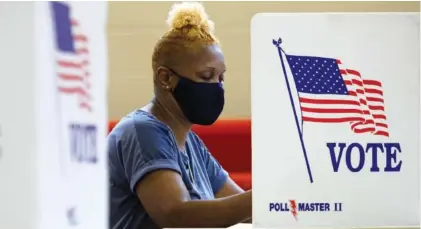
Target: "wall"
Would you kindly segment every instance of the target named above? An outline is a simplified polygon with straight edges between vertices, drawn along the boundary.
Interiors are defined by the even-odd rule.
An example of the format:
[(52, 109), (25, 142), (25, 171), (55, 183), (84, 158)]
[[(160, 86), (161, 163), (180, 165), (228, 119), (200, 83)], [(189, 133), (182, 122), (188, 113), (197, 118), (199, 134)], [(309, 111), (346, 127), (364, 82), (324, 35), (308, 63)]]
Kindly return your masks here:
[[(146, 104), (151, 98), (153, 94), (152, 85), (151, 55), (154, 44), (166, 30), (165, 20), (169, 9), (173, 3), (169, 2), (109, 2), (109, 73), (109, 118), (117, 119), (129, 112)], [(420, 2), (241, 2), (205, 2), (204, 4), (211, 19), (215, 22), (217, 35), (221, 41), (225, 53), (228, 70), (225, 83), (227, 99), (223, 117), (250, 117), (250, 33), (249, 28), (251, 17), (258, 12), (420, 12)]]

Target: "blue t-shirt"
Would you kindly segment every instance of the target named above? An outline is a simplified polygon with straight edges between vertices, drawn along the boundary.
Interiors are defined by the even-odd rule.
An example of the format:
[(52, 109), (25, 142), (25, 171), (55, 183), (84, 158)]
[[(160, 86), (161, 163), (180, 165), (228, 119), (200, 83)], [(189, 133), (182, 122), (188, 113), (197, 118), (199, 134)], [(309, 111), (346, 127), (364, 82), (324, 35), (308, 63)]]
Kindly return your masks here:
[(153, 115), (141, 110), (136, 110), (121, 120), (112, 131), (108, 137), (109, 177), (110, 189), (110, 229), (137, 229), (142, 228), (153, 229), (158, 228), (151, 219), (136, 195), (135, 189), (137, 184), (144, 176), (153, 171), (161, 169), (170, 169), (180, 174), (190, 194), (192, 200), (203, 199), (201, 200), (215, 199), (215, 194), (227, 180), (228, 174), (214, 158), (196, 134), (189, 132), (186, 143), (186, 152), (180, 151), (176, 143), (175, 138), (170, 128), (158, 120)]

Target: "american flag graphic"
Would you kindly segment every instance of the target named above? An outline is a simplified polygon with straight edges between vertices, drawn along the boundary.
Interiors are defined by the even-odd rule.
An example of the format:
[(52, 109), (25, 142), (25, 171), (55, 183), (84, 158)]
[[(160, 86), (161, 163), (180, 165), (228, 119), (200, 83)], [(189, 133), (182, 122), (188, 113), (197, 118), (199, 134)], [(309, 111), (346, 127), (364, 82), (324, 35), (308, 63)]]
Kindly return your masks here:
[(90, 92), (90, 77), (89, 48), (88, 37), (84, 34), (78, 21), (71, 17), (71, 8), (66, 4), (62, 2), (51, 2), (55, 41), (56, 43), (56, 50), (57, 82), (58, 91), (63, 94), (73, 95), (77, 95), (78, 105), (80, 108), (88, 111), (92, 111), (92, 98)]
[(289, 55), (285, 55), (291, 70), (298, 93), (300, 104), (303, 122), (332, 123), (339, 123), (348, 122), (353, 133), (370, 133), (376, 135), (389, 136), (388, 127), (386, 120), (385, 108), (381, 81), (373, 80), (369, 80), (363, 79), (360, 73), (356, 70), (346, 68), (340, 60), (331, 58)]

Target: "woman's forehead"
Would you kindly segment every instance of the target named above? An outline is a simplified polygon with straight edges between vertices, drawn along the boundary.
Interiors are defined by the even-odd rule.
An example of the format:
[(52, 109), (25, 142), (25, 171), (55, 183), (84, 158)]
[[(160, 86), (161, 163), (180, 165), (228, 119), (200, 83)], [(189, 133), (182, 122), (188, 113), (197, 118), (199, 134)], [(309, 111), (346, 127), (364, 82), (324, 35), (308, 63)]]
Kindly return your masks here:
[(219, 46), (215, 45), (209, 45), (209, 46), (197, 48), (195, 49), (191, 49), (179, 56), (179, 58), (175, 60), (175, 65), (169, 66), (176, 71), (180, 74), (185, 75), (193, 75), (199, 72), (204, 72), (202, 71), (210, 70), (214, 71), (221, 72), (225, 71), (225, 63), (224, 56)]
[(225, 68), (225, 61), (224, 56), (222, 51), (218, 45), (211, 45), (206, 47), (202, 50), (201, 51), (196, 53), (195, 57), (193, 62), (194, 62), (195, 67), (202, 68), (206, 67), (219, 69), (221, 68)]

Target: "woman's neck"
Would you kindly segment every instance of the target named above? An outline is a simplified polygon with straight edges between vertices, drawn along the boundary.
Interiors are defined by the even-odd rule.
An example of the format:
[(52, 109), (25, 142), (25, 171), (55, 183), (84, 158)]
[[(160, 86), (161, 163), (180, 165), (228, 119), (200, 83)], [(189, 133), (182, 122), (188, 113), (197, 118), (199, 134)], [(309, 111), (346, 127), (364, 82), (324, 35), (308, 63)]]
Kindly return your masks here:
[(160, 121), (169, 126), (175, 137), (177, 142), (178, 147), (183, 150), (184, 150), (187, 137), (189, 130), (190, 132), (191, 124), (186, 121), (181, 111), (176, 111), (180, 109), (176, 106), (164, 105), (161, 101), (154, 99), (151, 103), (147, 105), (144, 109), (149, 112), (153, 115)]

